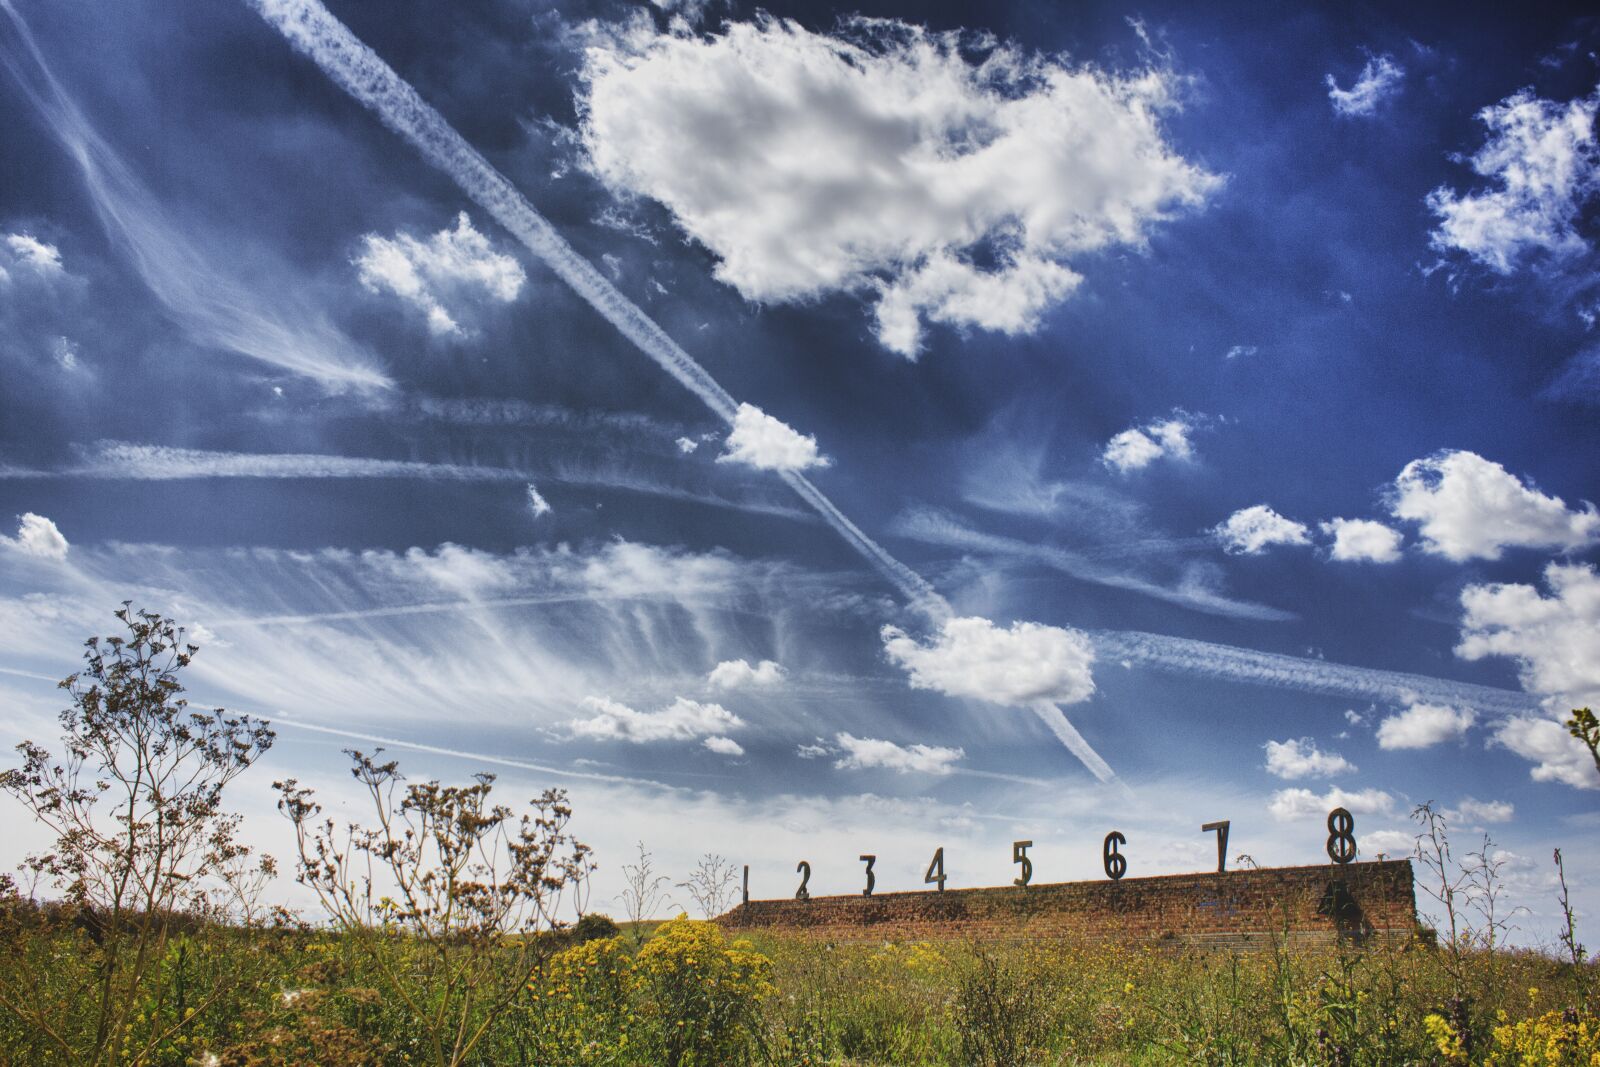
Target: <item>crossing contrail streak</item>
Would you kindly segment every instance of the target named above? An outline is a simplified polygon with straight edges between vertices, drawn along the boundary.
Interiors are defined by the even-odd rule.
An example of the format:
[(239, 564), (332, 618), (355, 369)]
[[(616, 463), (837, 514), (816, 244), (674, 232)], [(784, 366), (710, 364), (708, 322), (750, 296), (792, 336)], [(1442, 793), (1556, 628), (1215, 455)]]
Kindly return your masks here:
[[(420, 152), (511, 233), (636, 346), (705, 403), (722, 421), (732, 424), (738, 405), (732, 396), (672, 338), (565, 241), (532, 204), (403, 79), (316, 0), (247, 0), (263, 17), (338, 84)], [(848, 519), (804, 475), (788, 470), (781, 474), (790, 487), (918, 609), (937, 625), (952, 616), (948, 604), (927, 582), (889, 554)], [(1114, 774), (1053, 704), (1050, 712), (1035, 708), (1062, 742), (1103, 782)]]
[(1088, 634), (1100, 659), (1130, 663), (1154, 669), (1305, 692), (1391, 703), (1424, 701), (1467, 706), (1489, 713), (1515, 714), (1539, 709), (1539, 699), (1526, 693), (1408, 673), (1359, 667), (1196, 640), (1134, 631), (1096, 631)]

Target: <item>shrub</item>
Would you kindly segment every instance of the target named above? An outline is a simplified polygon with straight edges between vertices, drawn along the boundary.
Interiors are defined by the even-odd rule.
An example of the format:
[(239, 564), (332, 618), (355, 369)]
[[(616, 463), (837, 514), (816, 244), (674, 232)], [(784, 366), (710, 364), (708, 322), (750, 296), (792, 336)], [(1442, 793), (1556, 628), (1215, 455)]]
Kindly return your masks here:
[(642, 988), (647, 994), (657, 1062), (668, 1067), (713, 1067), (749, 1063), (760, 1039), (760, 1006), (773, 993), (770, 961), (742, 940), (728, 945), (718, 926), (682, 915), (661, 925), (649, 942), (639, 951), (635, 961)]
[(614, 920), (604, 914), (590, 913), (581, 916), (572, 929), (571, 936), (574, 942), (581, 944), (597, 940), (603, 940), (617, 937), (620, 931)]

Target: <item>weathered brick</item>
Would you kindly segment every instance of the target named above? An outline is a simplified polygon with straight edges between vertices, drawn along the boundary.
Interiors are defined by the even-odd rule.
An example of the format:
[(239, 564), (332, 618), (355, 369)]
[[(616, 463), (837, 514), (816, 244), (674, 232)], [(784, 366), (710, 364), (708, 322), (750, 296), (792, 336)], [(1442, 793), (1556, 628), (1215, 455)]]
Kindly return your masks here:
[(781, 929), (806, 932), (833, 940), (992, 939), (1115, 939), (1194, 945), (1249, 946), (1285, 933), (1294, 941), (1405, 939), (1417, 928), (1412, 868), (1409, 859), (1359, 863), (1280, 868), (988, 888), (823, 897), (807, 900), (759, 900), (738, 906), (717, 920), (728, 929)]

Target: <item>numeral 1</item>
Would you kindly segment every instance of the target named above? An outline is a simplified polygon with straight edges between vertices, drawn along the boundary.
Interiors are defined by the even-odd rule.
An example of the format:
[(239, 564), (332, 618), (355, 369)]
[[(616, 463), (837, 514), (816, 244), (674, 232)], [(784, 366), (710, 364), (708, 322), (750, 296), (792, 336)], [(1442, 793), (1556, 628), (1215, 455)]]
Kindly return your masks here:
[(1218, 873), (1226, 873), (1226, 857), (1230, 823), (1228, 819), (1204, 824), (1201, 828), (1202, 832), (1210, 832), (1215, 831), (1217, 835), (1218, 863)]

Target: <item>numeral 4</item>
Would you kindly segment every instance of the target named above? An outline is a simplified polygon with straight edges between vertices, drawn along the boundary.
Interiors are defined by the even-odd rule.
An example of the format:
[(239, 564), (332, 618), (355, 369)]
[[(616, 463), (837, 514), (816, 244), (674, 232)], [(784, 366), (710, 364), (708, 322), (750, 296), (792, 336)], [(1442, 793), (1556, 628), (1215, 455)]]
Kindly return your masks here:
[(936, 883), (939, 892), (944, 892), (946, 877), (944, 862), (944, 850), (941, 845), (935, 852), (925, 875), (924, 882), (928, 884)]

